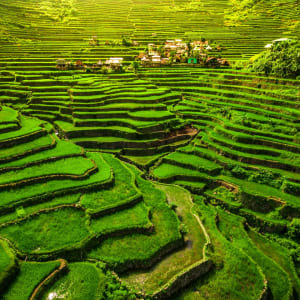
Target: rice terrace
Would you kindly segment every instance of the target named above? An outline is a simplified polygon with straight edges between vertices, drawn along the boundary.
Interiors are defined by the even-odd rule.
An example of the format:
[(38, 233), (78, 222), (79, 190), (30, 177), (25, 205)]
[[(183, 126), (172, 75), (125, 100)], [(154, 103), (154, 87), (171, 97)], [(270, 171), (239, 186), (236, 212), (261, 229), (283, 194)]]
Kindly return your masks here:
[(300, 0), (0, 0), (0, 300), (109, 299), (117, 300), (152, 299), (192, 300), (197, 299), (235, 299), (278, 300), (300, 300)]

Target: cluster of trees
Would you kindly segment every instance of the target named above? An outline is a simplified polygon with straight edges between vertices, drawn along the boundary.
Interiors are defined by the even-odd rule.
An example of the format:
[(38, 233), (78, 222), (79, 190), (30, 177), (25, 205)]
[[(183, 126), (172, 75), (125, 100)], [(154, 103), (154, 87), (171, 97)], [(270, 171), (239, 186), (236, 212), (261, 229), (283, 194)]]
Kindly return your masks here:
[(119, 300), (135, 300), (136, 298), (135, 294), (131, 291), (129, 291), (127, 287), (118, 280), (115, 275), (110, 272), (111, 271), (106, 270), (107, 284), (106, 282), (104, 293), (104, 299)]
[(295, 78), (300, 76), (300, 42), (295, 40), (287, 40), (283, 41), (274, 43), (271, 47), (261, 53), (250, 61), (248, 68), (252, 71), (259, 72), (263, 72), (267, 76), (271, 74), (279, 77), (290, 78)]

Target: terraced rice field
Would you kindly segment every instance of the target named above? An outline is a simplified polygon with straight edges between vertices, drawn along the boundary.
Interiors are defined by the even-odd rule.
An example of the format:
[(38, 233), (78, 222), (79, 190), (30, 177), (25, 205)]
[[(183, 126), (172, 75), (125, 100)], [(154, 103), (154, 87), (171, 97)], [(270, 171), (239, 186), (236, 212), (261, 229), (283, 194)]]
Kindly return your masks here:
[[(199, 299), (300, 299), (300, 80), (268, 77), (241, 69), (238, 65), (261, 51), (266, 44), (279, 37), (297, 38), (300, 34), (299, 5), (298, 1), (258, 1), (251, 10), (229, 0), (182, 1), (96, 0), (41, 0), (7, 0), (0, 5), (0, 299)], [(220, 68), (193, 67), (187, 64), (175, 64), (171, 67), (140, 68), (135, 72), (99, 74), (76, 70), (57, 70), (56, 60), (62, 58), (92, 63), (112, 57), (123, 57), (125, 67), (151, 42), (159, 43), (172, 38), (194, 39), (203, 37), (223, 45), (222, 56), (230, 61), (232, 67)], [(135, 46), (122, 46), (122, 36), (137, 41)], [(89, 38), (98, 35), (99, 46), (89, 46)]]

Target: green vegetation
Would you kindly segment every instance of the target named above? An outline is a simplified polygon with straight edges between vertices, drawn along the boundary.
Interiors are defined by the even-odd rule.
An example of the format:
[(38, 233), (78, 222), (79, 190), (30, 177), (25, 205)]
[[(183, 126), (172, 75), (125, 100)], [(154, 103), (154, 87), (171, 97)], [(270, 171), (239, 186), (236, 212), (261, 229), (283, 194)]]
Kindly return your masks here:
[(103, 265), (98, 263), (97, 264), (87, 263), (70, 263), (68, 266), (69, 272), (62, 277), (52, 286), (45, 291), (43, 299), (55, 298), (74, 299), (118, 299), (133, 300), (135, 296), (129, 291), (126, 286), (122, 285), (118, 280), (111, 272), (107, 271)]
[(135, 185), (134, 178), (134, 174), (121, 162), (112, 156), (108, 154), (103, 154), (103, 157), (108, 164), (113, 168), (114, 172), (114, 186), (110, 189), (105, 189), (98, 192), (90, 193), (86, 194), (81, 197), (81, 203), (88, 211), (92, 213), (96, 213), (109, 208), (117, 207), (122, 204), (125, 204), (134, 200), (141, 196)]
[[(204, 259), (203, 254), (205, 254), (205, 235), (197, 218), (193, 213), (193, 203), (190, 194), (185, 190), (183, 188), (172, 185), (156, 184), (155, 186), (166, 193), (169, 205), (176, 208), (176, 213), (182, 218), (181, 231), (185, 228), (188, 230), (184, 233), (185, 237), (185, 241), (189, 246), (178, 250), (171, 254), (162, 261), (154, 268), (149, 270), (132, 272), (128, 274), (124, 274), (121, 278), (137, 290), (140, 291), (146, 290), (152, 293), (161, 288), (162, 282), (167, 282), (179, 273), (181, 270), (186, 269), (195, 263), (202, 261)], [(185, 257), (184, 261), (182, 261), (182, 257)], [(199, 250), (203, 247), (203, 251)]]
[[(262, 269), (262, 271), (265, 275), (272, 293), (273, 297), (276, 299), (290, 299), (292, 292), (292, 287), (289, 281), (290, 280), (286, 273), (281, 268), (276, 262), (272, 261), (266, 252), (266, 256), (257, 249), (249, 239), (245, 230), (242, 225), (242, 220), (236, 216), (227, 214), (219, 210), (220, 221), (219, 226), (220, 230), (227, 239), (232, 241), (232, 243), (249, 255)], [(285, 282), (286, 284), (282, 286), (282, 282)], [(239, 222), (241, 226), (236, 226)]]
[(1, 235), (13, 241), (17, 248), (26, 253), (35, 252), (43, 252), (69, 246), (81, 241), (89, 235), (89, 233), (85, 225), (84, 213), (76, 209), (66, 208), (52, 211), (46, 211), (46, 212), (0, 229)]
[[(206, 277), (200, 279), (193, 284), (182, 296), (179, 296), (175, 299), (184, 299), (184, 297), (188, 297), (191, 299), (204, 299), (208, 297), (218, 299), (228, 298), (231, 299), (251, 299), (259, 297), (259, 296), (264, 288), (264, 276), (260, 269), (247, 254), (231, 244), (220, 232), (215, 222), (217, 214), (215, 208), (210, 206), (204, 205), (202, 197), (196, 197), (196, 201), (198, 208), (198, 212), (201, 219), (210, 236), (212, 245), (217, 245), (210, 250), (216, 264), (216, 269)], [(242, 264), (242, 268), (238, 267)]]
[(14, 277), (18, 269), (18, 266), (16, 258), (14, 253), (12, 249), (10, 248), (8, 243), (3, 240), (0, 240), (0, 250), (1, 248), (0, 255), (0, 292), (3, 292), (5, 288), (9, 285), (9, 281)]
[[(136, 175), (137, 184), (143, 195), (145, 203), (150, 209), (151, 213), (151, 221), (154, 226), (155, 230), (151, 235), (139, 234), (133, 234), (123, 237), (116, 237), (107, 239), (97, 248), (91, 251), (88, 256), (95, 259), (100, 259), (108, 263), (112, 266), (121, 269), (134, 268), (134, 262), (138, 263), (142, 266), (147, 266), (153, 258), (155, 262), (155, 255), (158, 255), (161, 248), (167, 248), (168, 244), (170, 246), (177, 243), (180, 245), (181, 237), (179, 230), (179, 220), (167, 204), (164, 193), (154, 187), (152, 183), (144, 180), (140, 177), (137, 170), (133, 169)], [(120, 253), (120, 248), (123, 251)]]
[(9, 300), (29, 299), (35, 288), (39, 283), (41, 281), (53, 271), (60, 265), (59, 261), (51, 261), (43, 263), (37, 262), (22, 262), (20, 265), (20, 272), (15, 281), (10, 285), (8, 291), (3, 295), (4, 299)]
[(258, 56), (254, 58), (249, 67), (251, 71), (252, 70), (256, 72), (263, 72), (266, 76), (270, 75), (274, 75), (279, 77), (294, 78), (300, 75), (300, 59), (299, 57), (300, 45), (299, 41), (293, 40), (288, 40), (286, 41), (276, 42), (270, 46), (270, 49), (266, 50)]
[(104, 234), (120, 230), (125, 230), (131, 228), (148, 228), (152, 225), (148, 218), (149, 212), (146, 206), (142, 203), (138, 203), (133, 207), (129, 209), (125, 209), (115, 213), (111, 215), (107, 215), (99, 219), (93, 219), (91, 222), (91, 228), (94, 232)]
[[(161, 1), (113, 0), (5, 0), (0, 7), (0, 299), (110, 299), (114, 300), (153, 299), (298, 299), (300, 295), (300, 125), (300, 98), (299, 63), (300, 10), (298, 0), (242, 0), (167, 0)], [(141, 57), (152, 52), (164, 58), (168, 56), (177, 63), (147, 67)], [(107, 66), (113, 57), (122, 58), (122, 66)], [(222, 56), (229, 64), (215, 63)], [(205, 57), (215, 57), (215, 62)]]
[(106, 280), (106, 277), (102, 270), (93, 264), (87, 263), (72, 263), (68, 265), (69, 272), (63, 276), (52, 286), (45, 293), (44, 299), (54, 298), (75, 299), (100, 299), (103, 297), (103, 293)]

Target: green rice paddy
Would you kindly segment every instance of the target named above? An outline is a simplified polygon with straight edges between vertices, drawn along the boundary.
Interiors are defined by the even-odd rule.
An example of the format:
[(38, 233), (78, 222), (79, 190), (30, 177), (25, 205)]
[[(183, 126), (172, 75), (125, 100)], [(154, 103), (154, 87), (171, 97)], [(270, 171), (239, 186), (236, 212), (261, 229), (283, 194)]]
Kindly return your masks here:
[[(195, 299), (300, 299), (300, 78), (279, 78), (249, 71), (246, 67), (248, 60), (264, 50), (264, 46), (279, 38), (300, 39), (300, 11), (298, 1), (172, 0), (119, 0), (7, 0), (0, 4), (0, 299), (10, 300), (97, 299), (174, 299), (178, 300)], [(212, 45), (219, 45), (222, 51), (212, 50), (209, 55), (226, 57), (231, 66), (217, 68), (180, 63), (169, 66), (131, 68), (136, 56), (147, 48), (148, 43), (161, 44), (170, 39), (189, 41), (205, 39)], [(60, 59), (94, 65), (111, 57), (122, 57), (125, 72), (93, 72), (91, 67), (59, 70), (55, 63)], [(122, 44), (122, 38), (133, 41), (131, 45)], [(90, 43), (91, 37), (97, 37), (97, 46)]]

